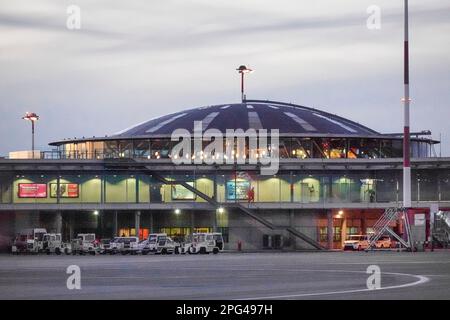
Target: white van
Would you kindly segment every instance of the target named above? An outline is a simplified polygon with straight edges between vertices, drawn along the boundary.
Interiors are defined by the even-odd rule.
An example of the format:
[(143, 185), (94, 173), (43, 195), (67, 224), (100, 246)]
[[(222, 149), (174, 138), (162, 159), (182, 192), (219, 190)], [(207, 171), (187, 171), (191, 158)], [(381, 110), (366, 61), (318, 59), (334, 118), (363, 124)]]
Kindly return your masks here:
[(129, 253), (132, 254), (137, 254), (139, 251), (139, 241), (138, 237), (131, 236), (129, 237), (116, 237), (112, 240), (111, 240), (109, 244), (109, 248), (108, 252), (111, 254), (115, 254), (120, 253), (123, 255), (125, 255)]
[(166, 240), (167, 238), (167, 234), (165, 233), (151, 233), (153, 234), (149, 234), (148, 239), (147, 247), (150, 252), (155, 252), (157, 251), (158, 243), (163, 240)]
[(87, 254), (95, 255), (98, 250), (97, 242), (96, 241), (96, 237), (94, 233), (89, 233), (91, 234), (78, 234), (76, 238), (77, 239), (72, 239), (71, 244), (71, 252), (73, 255), (78, 254), (82, 255)]

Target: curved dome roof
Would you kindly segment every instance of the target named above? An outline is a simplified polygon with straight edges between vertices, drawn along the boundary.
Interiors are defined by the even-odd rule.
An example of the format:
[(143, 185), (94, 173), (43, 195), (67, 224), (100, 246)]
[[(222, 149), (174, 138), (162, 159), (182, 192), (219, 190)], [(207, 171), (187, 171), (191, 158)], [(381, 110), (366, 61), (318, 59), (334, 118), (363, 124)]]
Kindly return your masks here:
[(224, 133), (228, 129), (241, 129), (246, 130), (250, 128), (257, 129), (278, 129), (281, 136), (316, 136), (320, 135), (353, 136), (379, 136), (379, 133), (353, 121), (328, 113), (319, 110), (298, 105), (270, 101), (254, 100), (248, 100), (243, 103), (216, 105), (196, 108), (175, 113), (152, 119), (129, 128), (108, 137), (109, 139), (114, 138), (163, 137), (169, 137), (175, 129), (186, 129), (193, 134), (194, 121), (202, 121), (204, 131), (211, 128), (217, 129)]

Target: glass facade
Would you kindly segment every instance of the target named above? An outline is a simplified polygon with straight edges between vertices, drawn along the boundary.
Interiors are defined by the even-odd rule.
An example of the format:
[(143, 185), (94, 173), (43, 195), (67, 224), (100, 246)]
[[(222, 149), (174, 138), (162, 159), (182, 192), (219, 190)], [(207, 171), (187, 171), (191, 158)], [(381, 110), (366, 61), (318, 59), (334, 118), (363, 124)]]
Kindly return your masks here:
[[(328, 158), (332, 159), (343, 158), (364, 158), (368, 159), (379, 158), (397, 158), (402, 157), (402, 139), (348, 138), (287, 138), (281, 137), (279, 141), (279, 157), (283, 159), (292, 158), (298, 159), (315, 158)], [(44, 158), (83, 159), (124, 158), (159, 159), (165, 159), (169, 158), (173, 146), (177, 143), (167, 139), (134, 139), (132, 140), (116, 140), (73, 142), (60, 145), (56, 151), (42, 153)], [(433, 142), (429, 140), (416, 138), (411, 140), (411, 157), (420, 158), (432, 157), (432, 148)], [(257, 149), (250, 149), (247, 142), (245, 153), (246, 158), (267, 156), (264, 151)], [(188, 156), (199, 156), (191, 152)], [(203, 148), (208, 144), (204, 141)]]
[[(308, 174), (303, 171), (289, 171), (270, 176), (261, 175), (256, 171), (230, 171), (224, 172), (172, 172), (161, 174), (163, 181), (143, 172), (132, 171), (104, 172), (92, 173), (80, 172), (60, 173), (56, 174), (4, 173), (0, 174), (0, 204), (25, 204), (29, 203), (42, 204), (123, 203), (160, 203), (207, 202), (186, 185), (194, 188), (203, 194), (221, 203), (241, 202), (319, 204), (324, 203), (380, 203), (401, 201), (402, 187), (402, 174), (400, 170), (378, 170), (334, 172), (312, 171)], [(412, 170), (412, 201), (450, 201), (450, 170), (445, 169), (431, 170)]]

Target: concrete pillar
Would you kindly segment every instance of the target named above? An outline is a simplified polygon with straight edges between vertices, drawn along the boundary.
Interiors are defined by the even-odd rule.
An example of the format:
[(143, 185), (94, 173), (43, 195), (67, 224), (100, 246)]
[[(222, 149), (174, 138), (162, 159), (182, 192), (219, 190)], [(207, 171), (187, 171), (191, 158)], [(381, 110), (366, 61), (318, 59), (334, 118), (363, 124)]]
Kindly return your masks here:
[(345, 239), (346, 241), (347, 235), (347, 218), (345, 216), (342, 218), (341, 241), (341, 245), (343, 248), (344, 244)]
[(135, 214), (135, 226), (136, 236), (139, 237), (140, 229), (140, 217), (141, 213), (140, 211), (136, 211)]
[(327, 231), (328, 245), (328, 249), (333, 249), (333, 245), (334, 241), (333, 242), (334, 236), (333, 214), (332, 210), (328, 210), (327, 213)]
[[(294, 228), (295, 228), (295, 217), (294, 210), (290, 210), (289, 213), (289, 227)], [(296, 249), (296, 239), (290, 232), (289, 234), (289, 238), (291, 246), (294, 249)]]
[(70, 213), (68, 218), (69, 222), (69, 240), (73, 239), (74, 237), (74, 226), (75, 222), (74, 215), (76, 213)]
[(118, 235), (118, 213), (119, 212), (115, 211), (113, 213), (113, 237), (117, 237)]
[(218, 217), (217, 219), (218, 212), (219, 211), (215, 210), (213, 212), (213, 232), (217, 232), (218, 230)]
[(55, 215), (54, 224), (54, 228), (56, 233), (62, 233), (62, 215), (60, 211), (58, 211)]
[(367, 234), (366, 219), (366, 215), (364, 210), (363, 209), (360, 213), (360, 234)]
[(154, 230), (154, 226), (153, 213), (154, 212), (150, 211), (149, 216), (150, 221), (149, 221), (150, 223), (149, 227), (150, 229), (150, 233), (154, 233), (155, 232)]

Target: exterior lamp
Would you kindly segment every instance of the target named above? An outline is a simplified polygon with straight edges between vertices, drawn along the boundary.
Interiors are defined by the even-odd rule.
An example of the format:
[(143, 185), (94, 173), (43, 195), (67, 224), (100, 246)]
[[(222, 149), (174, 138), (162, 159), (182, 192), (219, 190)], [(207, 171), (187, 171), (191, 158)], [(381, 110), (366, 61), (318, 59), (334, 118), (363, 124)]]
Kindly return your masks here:
[(253, 70), (244, 65), (241, 65), (236, 69), (241, 76), (241, 98), (243, 103), (246, 99), (244, 91), (244, 76), (245, 74), (253, 72)]
[(177, 216), (178, 215), (181, 213), (180, 208), (179, 210), (178, 208), (174, 210), (174, 212)]
[(39, 116), (36, 113), (32, 112), (26, 112), (25, 116), (22, 117), (23, 120), (30, 121), (32, 126), (32, 157), (34, 160), (35, 146), (34, 140), (35, 128), (35, 122), (39, 120)]

